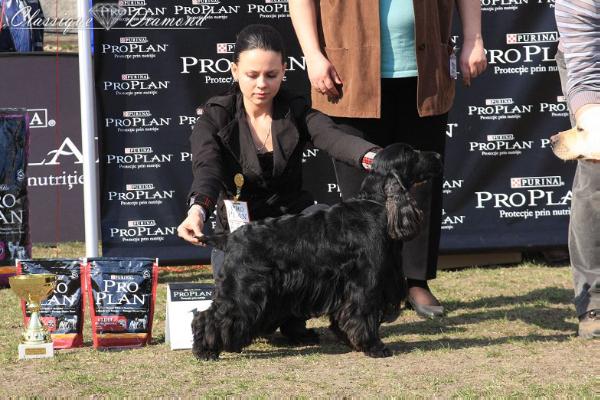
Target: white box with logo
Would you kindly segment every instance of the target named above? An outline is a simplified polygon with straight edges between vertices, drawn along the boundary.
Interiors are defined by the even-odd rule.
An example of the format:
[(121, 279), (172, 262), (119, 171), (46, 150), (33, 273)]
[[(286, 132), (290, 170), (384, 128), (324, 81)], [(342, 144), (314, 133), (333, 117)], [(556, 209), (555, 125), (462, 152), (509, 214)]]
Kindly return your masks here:
[(169, 283), (167, 288), (165, 342), (170, 345), (171, 350), (182, 349), (191, 349), (193, 341), (192, 338), (191, 323), (195, 312), (203, 311), (209, 308), (214, 290), (214, 286), (205, 284), (195, 283)]

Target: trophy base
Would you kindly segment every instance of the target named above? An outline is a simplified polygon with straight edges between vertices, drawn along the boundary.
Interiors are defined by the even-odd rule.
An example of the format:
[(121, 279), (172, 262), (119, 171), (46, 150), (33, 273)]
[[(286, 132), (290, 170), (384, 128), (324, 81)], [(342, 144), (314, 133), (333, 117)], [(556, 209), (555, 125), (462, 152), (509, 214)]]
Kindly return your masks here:
[(20, 360), (26, 359), (49, 358), (54, 357), (54, 347), (52, 342), (48, 343), (34, 344), (19, 344), (18, 348)]

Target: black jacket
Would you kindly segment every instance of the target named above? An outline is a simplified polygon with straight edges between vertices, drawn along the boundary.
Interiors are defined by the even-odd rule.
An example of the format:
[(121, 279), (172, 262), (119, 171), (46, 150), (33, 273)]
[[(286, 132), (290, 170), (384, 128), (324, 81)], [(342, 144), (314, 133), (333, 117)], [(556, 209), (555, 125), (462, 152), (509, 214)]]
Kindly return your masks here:
[(315, 146), (337, 159), (360, 169), (362, 157), (375, 145), (355, 136), (348, 135), (327, 116), (311, 108), (303, 97), (280, 91), (274, 99), (274, 107), (272, 120), (273, 160), (273, 177), (268, 181), (264, 178), (246, 118), (241, 93), (214, 97), (207, 101), (190, 137), (193, 160), (192, 167), (194, 177), (190, 194), (196, 196), (196, 202), (202, 204), (210, 215), (216, 202), (219, 228), (228, 229), (223, 199), (230, 199), (237, 193), (233, 177), (238, 173), (244, 174), (244, 182), (240, 200), (248, 202), (251, 220), (255, 220), (298, 212), (313, 203), (312, 196), (302, 189), (302, 152), (307, 142), (311, 141)]

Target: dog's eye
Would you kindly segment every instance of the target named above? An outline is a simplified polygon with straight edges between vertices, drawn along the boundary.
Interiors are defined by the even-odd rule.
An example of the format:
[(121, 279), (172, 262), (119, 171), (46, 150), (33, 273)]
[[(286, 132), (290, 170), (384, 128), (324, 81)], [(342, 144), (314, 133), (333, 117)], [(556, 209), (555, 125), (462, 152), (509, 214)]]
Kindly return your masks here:
[(578, 126), (576, 127), (577, 131), (577, 132), (581, 132), (584, 130), (580, 127)]

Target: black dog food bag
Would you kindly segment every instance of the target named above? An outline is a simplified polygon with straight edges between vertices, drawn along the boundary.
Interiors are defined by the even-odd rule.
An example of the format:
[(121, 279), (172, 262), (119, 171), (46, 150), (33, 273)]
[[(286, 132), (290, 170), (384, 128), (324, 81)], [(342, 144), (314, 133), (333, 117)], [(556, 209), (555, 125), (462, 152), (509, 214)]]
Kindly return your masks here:
[(92, 324), (93, 343), (95, 348), (104, 349), (141, 347), (151, 342), (152, 326), (158, 274), (158, 262), (153, 259), (139, 258), (96, 258), (87, 260), (86, 273), (86, 283), (88, 291)]
[(15, 273), (14, 267), (16, 259), (27, 259), (31, 257), (31, 247), (29, 237), (29, 230), (27, 184), (26, 174), (29, 131), (27, 114), (25, 109), (0, 109), (0, 266), (9, 266), (13, 267), (11, 272), (4, 268), (0, 269), (0, 286), (6, 286), (7, 276)]
[[(83, 345), (83, 314), (84, 305), (82, 267), (79, 259), (34, 259), (30, 260), (17, 260), (17, 274), (33, 274), (48, 273), (57, 276), (57, 283), (54, 291), (47, 299), (42, 302), (40, 312), (40, 318), (50, 333), (54, 344), (54, 348), (61, 349), (79, 347)], [(26, 325), (31, 315), (26, 309), (25, 301), (21, 300), (22, 309)]]

